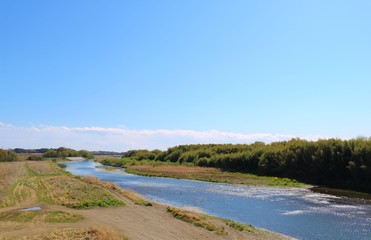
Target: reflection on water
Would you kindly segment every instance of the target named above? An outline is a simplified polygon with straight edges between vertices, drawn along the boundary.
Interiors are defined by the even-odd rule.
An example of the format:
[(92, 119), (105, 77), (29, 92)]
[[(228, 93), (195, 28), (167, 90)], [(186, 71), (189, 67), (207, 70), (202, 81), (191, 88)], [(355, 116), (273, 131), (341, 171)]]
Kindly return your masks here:
[(354, 199), (313, 192), (308, 189), (292, 188), (253, 187), (238, 185), (212, 183), (168, 178), (148, 177), (129, 174), (122, 172), (106, 171), (101, 168), (96, 168), (102, 164), (90, 161), (81, 162), (66, 162), (66, 170), (77, 175), (90, 175), (95, 176), (105, 181), (111, 181), (125, 188), (135, 190), (150, 200), (169, 203), (174, 205), (191, 207), (215, 216), (232, 219), (241, 222), (289, 235), (299, 239), (371, 239), (371, 205), (367, 202), (360, 199)]
[(41, 210), (41, 207), (35, 206), (37, 207), (33, 207), (21, 209), (16, 212), (30, 211), (36, 211)]

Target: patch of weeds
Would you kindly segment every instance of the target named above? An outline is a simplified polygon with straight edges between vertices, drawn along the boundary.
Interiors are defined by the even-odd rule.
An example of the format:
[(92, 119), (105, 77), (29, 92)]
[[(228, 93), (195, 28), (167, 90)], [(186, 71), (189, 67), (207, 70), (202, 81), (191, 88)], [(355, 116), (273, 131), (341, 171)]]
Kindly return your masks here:
[(285, 178), (271, 177), (265, 177), (269, 182), (268, 186), (286, 187), (302, 187), (306, 185), (304, 184), (299, 182), (294, 179)]
[(102, 181), (95, 177), (89, 176), (83, 178), (83, 182), (84, 181), (88, 183), (100, 186), (117, 192), (123, 196), (127, 198), (135, 204), (143, 206), (151, 206), (153, 205), (138, 194), (133, 191), (129, 190), (125, 190), (113, 183), (109, 182)]
[(127, 198), (135, 204), (137, 205), (146, 206), (152, 206), (152, 203), (149, 202), (133, 191), (129, 190), (122, 190), (120, 191), (121, 195), (122, 195)]
[(32, 221), (37, 214), (39, 212), (35, 211), (12, 211), (10, 212), (1, 213), (0, 216), (0, 221), (12, 221), (22, 223), (24, 223)]
[(34, 171), (32, 170), (34, 169), (30, 169), (32, 168), (27, 164), (24, 165), (26, 170), (27, 176), (37, 176), (38, 174)]
[[(61, 162), (62, 163), (57, 163), (60, 168), (65, 169), (67, 168), (67, 165), (66, 164)], [(53, 162), (55, 162), (54, 160)]]
[(78, 179), (65, 175), (60, 176), (46, 177), (39, 178), (38, 181), (34, 181), (32, 187), (37, 190), (39, 199), (49, 203), (56, 204), (73, 208), (87, 208), (98, 207), (121, 206), (125, 205), (123, 201), (120, 200), (107, 190), (101, 188), (101, 187), (90, 184)]
[(53, 211), (49, 211), (47, 212), (44, 220), (45, 222), (54, 223), (71, 223), (76, 222), (83, 219), (83, 216), (80, 215), (62, 211), (55, 210)]
[(217, 234), (228, 234), (223, 227), (219, 227), (217, 226), (206, 218), (206, 216), (198, 214), (185, 211), (177, 208), (171, 207), (167, 207), (167, 212), (171, 213), (174, 217), (181, 220), (192, 224), (196, 226), (201, 227), (214, 232)]
[(255, 229), (252, 225), (248, 224), (244, 224), (237, 222), (234, 221), (229, 219), (223, 219), (223, 220), (227, 226), (228, 226), (236, 230), (241, 231), (253, 232)]
[(101, 200), (84, 200), (74, 204), (65, 204), (65, 206), (75, 208), (85, 208), (102, 207), (119, 206), (123, 206), (124, 204), (121, 200), (113, 198), (107, 198), (109, 199)]

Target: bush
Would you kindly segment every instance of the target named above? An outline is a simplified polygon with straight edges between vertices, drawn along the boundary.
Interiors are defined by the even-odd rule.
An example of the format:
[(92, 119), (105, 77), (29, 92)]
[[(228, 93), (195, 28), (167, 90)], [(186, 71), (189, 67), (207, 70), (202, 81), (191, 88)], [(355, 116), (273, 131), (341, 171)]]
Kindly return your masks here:
[(41, 156), (34, 155), (30, 155), (27, 159), (27, 160), (34, 161), (39, 161), (43, 160), (43, 157)]
[(6, 162), (17, 161), (17, 156), (15, 152), (6, 150), (0, 149), (0, 162)]

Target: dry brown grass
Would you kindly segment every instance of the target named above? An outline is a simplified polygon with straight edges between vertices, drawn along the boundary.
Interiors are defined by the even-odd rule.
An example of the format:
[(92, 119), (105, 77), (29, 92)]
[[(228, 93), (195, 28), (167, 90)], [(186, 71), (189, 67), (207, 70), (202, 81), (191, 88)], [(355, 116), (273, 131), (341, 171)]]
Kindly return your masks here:
[(115, 191), (121, 195), (125, 197), (134, 203), (138, 205), (147, 206), (152, 206), (152, 204), (143, 198), (143, 197), (131, 190), (124, 189), (113, 183), (109, 182), (102, 181), (95, 177), (91, 176), (88, 176), (83, 178), (84, 181), (88, 183), (97, 185)]
[(142, 175), (146, 175), (168, 177), (179, 178), (192, 179), (204, 181), (217, 182), (222, 182), (238, 184), (261, 185), (266, 185), (266, 181), (263, 179), (252, 175), (235, 173), (225, 172), (215, 168), (205, 168), (205, 167), (173, 165), (162, 165), (156, 166), (148, 164), (144, 164), (142, 165), (137, 165), (125, 166), (128, 168), (127, 172), (134, 173)]
[(30, 183), (33, 188), (37, 190), (38, 194), (40, 200), (59, 205), (75, 208), (89, 208), (99, 206), (99, 207), (114, 206), (122, 206), (125, 204), (109, 192), (101, 188), (64, 174), (59, 176), (47, 176), (34, 178)]
[(266, 186), (289, 187), (304, 187), (308, 185), (306, 185), (291, 179), (274, 177), (260, 176), (245, 173), (221, 171), (220, 169), (214, 168), (208, 168), (196, 166), (170, 165), (163, 164), (157, 165), (145, 163), (130, 165), (128, 164), (124, 166), (127, 168), (126, 172), (141, 175), (148, 176), (167, 177), (196, 180), (212, 182), (219, 182), (235, 184), (241, 184), (257, 186)]
[(97, 178), (98, 177), (90, 176), (86, 176), (82, 178), (84, 182), (95, 185), (101, 186), (108, 189), (115, 190), (119, 190), (120, 188), (120, 187), (113, 183), (109, 182), (102, 181)]
[(92, 228), (74, 229), (69, 229), (54, 231), (46, 234), (42, 234), (33, 236), (25, 236), (17, 238), (11, 238), (17, 240), (120, 240), (127, 239), (126, 237), (114, 230), (109, 228), (97, 227), (90, 227)]
[(144, 171), (148, 171), (160, 173), (173, 173), (182, 175), (183, 174), (198, 174), (213, 173), (220, 170), (213, 168), (208, 168), (193, 166), (172, 165), (157, 165), (159, 166), (148, 164), (145, 164), (141, 165), (134, 165), (130, 168), (139, 170)]
[(176, 218), (186, 222), (192, 223), (193, 225), (204, 228), (210, 231), (212, 231), (218, 234), (227, 234), (227, 233), (223, 227), (218, 226), (208, 219), (207, 219), (206, 215), (185, 211), (174, 207), (168, 207), (167, 210), (170, 213)]
[(18, 179), (25, 175), (26, 174), (26, 170), (24, 166), (24, 163), (18, 162), (1, 162), (0, 165), (0, 208), (3, 207), (8, 206), (12, 204), (12, 200), (10, 198), (9, 192), (11, 192), (12, 185), (14, 185)]
[(10, 206), (24, 201), (33, 202), (37, 200), (69, 207), (78, 208), (84, 208), (114, 206), (122, 206), (125, 204), (106, 189), (85, 182), (66, 173), (53, 162), (39, 161), (41, 162), (22, 162), (0, 163), (0, 207)]
[(76, 222), (85, 218), (81, 215), (73, 213), (67, 211), (53, 210), (45, 211), (47, 210), (30, 210), (26, 211), (10, 210), (11, 211), (1, 212), (0, 215), (0, 222), (12, 222), (25, 223), (29, 222), (40, 223), (44, 222), (51, 223), (71, 223)]
[(58, 165), (53, 162), (47, 161), (30, 161), (26, 163), (27, 165), (33, 173), (38, 174), (44, 175), (57, 174), (61, 174), (63, 171)]

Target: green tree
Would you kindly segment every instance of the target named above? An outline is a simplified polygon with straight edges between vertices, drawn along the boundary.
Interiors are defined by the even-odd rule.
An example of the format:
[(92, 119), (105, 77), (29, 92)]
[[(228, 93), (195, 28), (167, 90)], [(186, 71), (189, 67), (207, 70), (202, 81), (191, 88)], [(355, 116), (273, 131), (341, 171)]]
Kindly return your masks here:
[(17, 156), (15, 152), (13, 151), (0, 149), (0, 162), (6, 162), (17, 161)]

